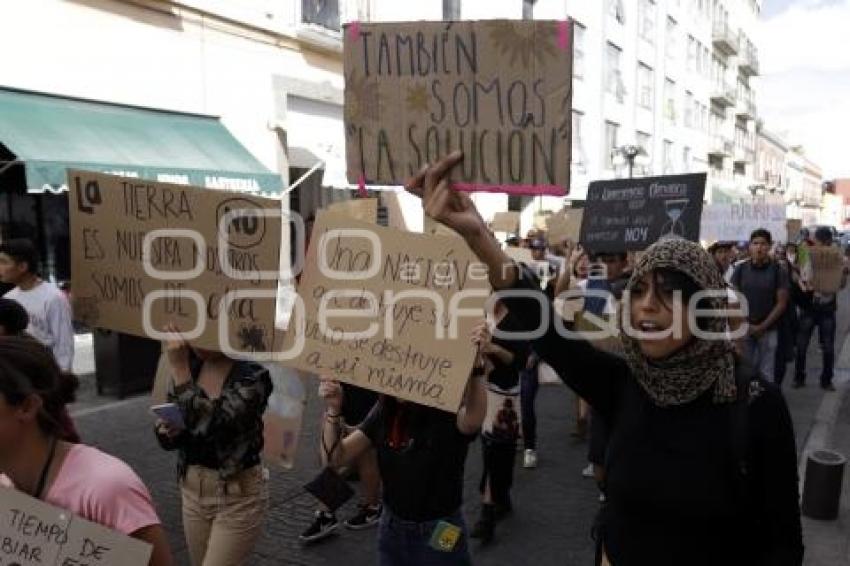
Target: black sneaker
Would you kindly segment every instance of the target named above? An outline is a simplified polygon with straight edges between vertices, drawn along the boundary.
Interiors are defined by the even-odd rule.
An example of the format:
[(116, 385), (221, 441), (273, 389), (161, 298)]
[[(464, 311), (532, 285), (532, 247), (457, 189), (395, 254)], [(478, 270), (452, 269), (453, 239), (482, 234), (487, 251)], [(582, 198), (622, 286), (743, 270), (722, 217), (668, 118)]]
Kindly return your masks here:
[(316, 510), (316, 518), (309, 528), (302, 533), (298, 538), (303, 542), (315, 542), (323, 539), (331, 535), (338, 527), (338, 522), (335, 515), (321, 510)]
[(804, 383), (801, 381), (797, 381), (795, 380), (792, 384), (792, 388), (797, 389), (804, 387)]
[(344, 523), (345, 527), (352, 530), (363, 530), (375, 526), (380, 520), (382, 509), (381, 505), (361, 505), (357, 514), (348, 519)]
[(837, 391), (836, 390), (835, 386), (831, 383), (827, 383), (829, 384), (825, 384), (821, 385), (821, 388), (826, 391), (831, 392)]

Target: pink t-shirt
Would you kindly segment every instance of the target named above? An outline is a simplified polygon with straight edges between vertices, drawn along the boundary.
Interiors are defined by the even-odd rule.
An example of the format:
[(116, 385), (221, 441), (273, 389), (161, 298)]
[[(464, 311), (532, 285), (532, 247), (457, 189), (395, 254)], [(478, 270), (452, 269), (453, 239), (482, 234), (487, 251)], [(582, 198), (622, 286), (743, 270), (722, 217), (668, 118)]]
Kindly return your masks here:
[(160, 523), (149, 492), (141, 480), (129, 466), (120, 460), (89, 446), (78, 444), (71, 447), (56, 477), (44, 498), (45, 502), (60, 507), (88, 520), (127, 535), (146, 527)]

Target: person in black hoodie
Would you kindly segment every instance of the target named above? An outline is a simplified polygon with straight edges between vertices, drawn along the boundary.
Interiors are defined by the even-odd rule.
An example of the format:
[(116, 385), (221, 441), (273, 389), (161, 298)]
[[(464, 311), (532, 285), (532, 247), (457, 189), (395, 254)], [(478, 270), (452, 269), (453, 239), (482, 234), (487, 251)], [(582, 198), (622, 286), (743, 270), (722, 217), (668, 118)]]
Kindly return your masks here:
[[(570, 387), (587, 400), (609, 425), (610, 441), (606, 452), (608, 502), (603, 508), (596, 527), (597, 559), (616, 566), (643, 565), (800, 566), (803, 554), (795, 442), (790, 414), (781, 393), (740, 360), (727, 340), (727, 320), (719, 311), (726, 305), (725, 287), (711, 256), (695, 243), (670, 239), (653, 244), (637, 264), (628, 285), (628, 306), (623, 308), (623, 323), (643, 334), (621, 333), (625, 359), (596, 349), (586, 341), (558, 331), (557, 325), (545, 324), (543, 336), (533, 341), (533, 347)], [(552, 321), (552, 303), (545, 303), (548, 312), (539, 307), (539, 287), (533, 274), (511, 261), (493, 240), (469, 196), (450, 187), (449, 172), (463, 157), (458, 151), (424, 170), (408, 181), (407, 190), (421, 197), (426, 214), (457, 231), (487, 266), (493, 290), (527, 290), (527, 296), (501, 298), (526, 329), (540, 328), (542, 320)], [(690, 324), (694, 306), (718, 313), (701, 316), (699, 325)], [(719, 291), (692, 304), (700, 291)], [(678, 324), (682, 332), (667, 332)]]
[(475, 331), (473, 341), (493, 365), (487, 379), (487, 416), (484, 422), (481, 435), (483, 466), (480, 488), (482, 499), (481, 515), (469, 535), (486, 543), (493, 539), (496, 522), (513, 511), (511, 495), (518, 440), (520, 433), (520, 373), (525, 367), (530, 352), (528, 340), (512, 340), (509, 334), (520, 329), (509, 315), (507, 309), (501, 302), (495, 302), (493, 312), (493, 319), (478, 326)]

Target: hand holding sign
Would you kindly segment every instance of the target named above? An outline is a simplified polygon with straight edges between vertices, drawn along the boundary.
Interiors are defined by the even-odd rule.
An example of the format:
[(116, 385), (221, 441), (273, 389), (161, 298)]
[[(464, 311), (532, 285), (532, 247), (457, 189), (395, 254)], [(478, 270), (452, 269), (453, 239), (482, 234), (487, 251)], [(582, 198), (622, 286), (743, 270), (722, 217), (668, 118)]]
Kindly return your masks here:
[(449, 178), (452, 169), (463, 160), (463, 154), (456, 150), (432, 166), (423, 169), (416, 175), (407, 181), (405, 185), (406, 190), (421, 198), (425, 212), (430, 217), (444, 224), (468, 239), (486, 229), (486, 224), (478, 212), (471, 198), (465, 193), (454, 190), (451, 186)]
[(340, 383), (331, 376), (320, 376), (320, 382), (318, 390), (318, 396), (324, 400), (327, 409), (338, 415), (341, 411), (343, 400), (343, 391)]

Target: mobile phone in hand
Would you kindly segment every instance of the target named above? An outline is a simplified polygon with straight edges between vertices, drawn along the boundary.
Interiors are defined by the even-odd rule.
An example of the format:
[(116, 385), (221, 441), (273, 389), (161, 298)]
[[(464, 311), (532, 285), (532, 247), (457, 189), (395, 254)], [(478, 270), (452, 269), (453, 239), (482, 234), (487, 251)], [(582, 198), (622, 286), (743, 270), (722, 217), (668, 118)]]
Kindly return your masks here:
[(160, 419), (171, 429), (176, 431), (185, 429), (185, 424), (182, 413), (179, 407), (174, 403), (164, 403), (166, 404), (155, 405), (150, 408), (151, 413)]

